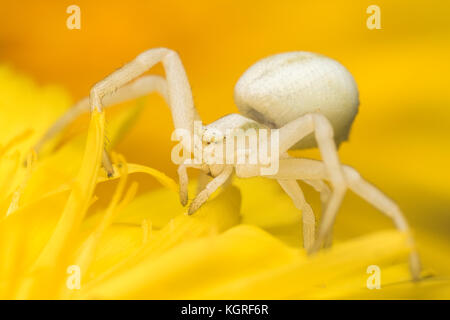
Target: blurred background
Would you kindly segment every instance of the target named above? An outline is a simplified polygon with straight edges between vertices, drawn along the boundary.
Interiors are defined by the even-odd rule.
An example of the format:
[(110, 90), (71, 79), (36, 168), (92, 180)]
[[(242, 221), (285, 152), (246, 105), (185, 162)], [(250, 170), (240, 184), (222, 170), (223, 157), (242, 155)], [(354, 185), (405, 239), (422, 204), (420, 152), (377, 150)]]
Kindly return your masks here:
[[(449, 85), (450, 63), (450, 2), (441, 0), (303, 1), (232, 0), (218, 1), (129, 0), (125, 1), (69, 1), (2, 1), (0, 25), (0, 60), (31, 76), (40, 84), (54, 83), (66, 87), (75, 101), (87, 95), (92, 85), (146, 49), (163, 46), (179, 51), (190, 81), (196, 105), (204, 122), (208, 123), (228, 113), (238, 112), (233, 102), (233, 87), (240, 75), (252, 64), (265, 56), (286, 51), (300, 50), (318, 52), (340, 61), (354, 76), (359, 87), (361, 105), (348, 142), (341, 145), (340, 154), (342, 161), (354, 167), (398, 202), (418, 234), (421, 246), (443, 244), (433, 249), (440, 252), (443, 263), (434, 268), (449, 271), (450, 182), (450, 90)], [(115, 147), (129, 162), (141, 163), (161, 170), (176, 178), (175, 168), (170, 159), (170, 151), (174, 143), (169, 140), (173, 127), (170, 113), (161, 98), (154, 95), (146, 99), (146, 106), (136, 124)], [(344, 210), (337, 222), (336, 234), (342, 238), (350, 237), (380, 226), (390, 227), (390, 222), (365, 204), (349, 195), (352, 209)], [(74, 4), (81, 8), (81, 30), (70, 30), (66, 27), (67, 7)], [(381, 10), (381, 30), (369, 30), (366, 25), (368, 5), (377, 4)], [(140, 182), (143, 188), (153, 188), (148, 179)], [(317, 201), (317, 196), (308, 190), (308, 195)], [(162, 73), (162, 67), (156, 67), (154, 73)], [(302, 155), (317, 156), (314, 151)]]

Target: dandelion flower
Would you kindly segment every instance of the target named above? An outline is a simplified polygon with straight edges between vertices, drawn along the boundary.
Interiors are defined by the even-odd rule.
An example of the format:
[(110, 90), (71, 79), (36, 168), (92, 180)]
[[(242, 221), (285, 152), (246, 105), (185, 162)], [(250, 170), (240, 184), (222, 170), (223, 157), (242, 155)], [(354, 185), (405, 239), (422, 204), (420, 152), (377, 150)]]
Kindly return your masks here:
[[(405, 235), (395, 230), (385, 230), (350, 239), (340, 240), (332, 248), (308, 257), (299, 242), (301, 233), (299, 213), (274, 182), (258, 179), (240, 180), (220, 190), (193, 216), (187, 216), (184, 208), (178, 202), (178, 184), (161, 172), (143, 165), (128, 163), (122, 155), (114, 155), (115, 176), (107, 178), (100, 164), (105, 134), (105, 122), (103, 113), (93, 112), (87, 134), (80, 134), (63, 142), (52, 141), (53, 145), (44, 156), (38, 157), (30, 150), (34, 142), (69, 104), (70, 100), (64, 90), (54, 87), (39, 88), (28, 78), (16, 74), (8, 67), (0, 67), (0, 102), (2, 111), (0, 133), (0, 297), (8, 299), (251, 299), (384, 298), (442, 298), (450, 296), (449, 281), (442, 277), (428, 277), (417, 283), (411, 281), (406, 259), (410, 249)], [(160, 182), (161, 188), (139, 193), (137, 183), (131, 178), (134, 173), (141, 173)], [(128, 125), (136, 106), (108, 122), (109, 134), (114, 135)], [(367, 286), (367, 267), (375, 264), (382, 272), (381, 290), (370, 290)], [(106, 196), (97, 195), (98, 188), (108, 184), (115, 190)]]

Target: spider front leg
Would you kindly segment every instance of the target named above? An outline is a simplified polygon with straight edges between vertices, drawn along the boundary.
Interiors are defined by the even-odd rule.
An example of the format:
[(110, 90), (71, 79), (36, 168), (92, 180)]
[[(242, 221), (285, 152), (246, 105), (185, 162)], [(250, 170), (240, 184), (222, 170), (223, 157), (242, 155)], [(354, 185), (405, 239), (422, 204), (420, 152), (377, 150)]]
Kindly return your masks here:
[(188, 182), (187, 165), (183, 163), (183, 164), (179, 165), (177, 172), (178, 172), (179, 178), (179, 195), (180, 203), (184, 206), (187, 204), (188, 200)]
[[(190, 163), (189, 164), (190, 159), (188, 159), (183, 162), (183, 163), (179, 165), (177, 171), (179, 178), (179, 196), (180, 202), (183, 206), (187, 205), (188, 201), (188, 179), (187, 168), (195, 168), (200, 169), (202, 174), (206, 176), (206, 172), (205, 174), (206, 169), (207, 169), (205, 165), (198, 165)], [(206, 185), (206, 183), (205, 185), (202, 190), (207, 186)], [(201, 191), (201, 190), (198, 190), (198, 194)]]
[(219, 187), (223, 185), (228, 181), (230, 177), (233, 172), (233, 166), (225, 166), (222, 172), (212, 179), (201, 192), (198, 193), (198, 194), (192, 202), (190, 206), (189, 205), (188, 215), (191, 215), (197, 211), (208, 199)]
[(315, 252), (320, 249), (326, 238), (329, 237), (329, 231), (344, 196), (346, 189), (346, 184), (337, 153), (337, 149), (333, 137), (333, 129), (326, 117), (320, 114), (315, 113), (308, 114), (296, 119), (279, 129), (280, 131), (279, 152), (282, 154), (299, 141), (311, 133), (314, 132), (318, 147), (322, 156), (325, 167), (330, 181), (333, 187), (333, 191), (323, 212), (321, 226), (316, 240), (310, 251)]
[[(90, 96), (90, 107), (91, 111), (96, 110), (103, 112), (103, 98), (115, 92), (116, 90), (125, 85), (130, 81), (138, 77), (155, 65), (161, 61), (165, 70), (166, 76), (168, 97), (173, 119), (174, 125), (176, 129), (182, 129), (186, 130), (192, 134), (194, 122), (199, 117), (193, 103), (192, 94), (186, 73), (179, 57), (177, 53), (169, 49), (163, 48), (157, 48), (146, 51), (138, 56), (133, 60), (98, 83), (91, 89)], [(113, 174), (113, 169), (106, 156), (104, 156), (103, 164), (109, 175)], [(181, 141), (186, 152), (190, 153), (192, 148), (189, 139)]]
[[(142, 77), (131, 83), (124, 86), (111, 95), (105, 96), (103, 100), (103, 106), (104, 108), (119, 104), (123, 102), (135, 99), (149, 94), (153, 92), (158, 92), (165, 100), (167, 104), (169, 102), (167, 90), (167, 83), (165, 79), (160, 76), (151, 75)], [(35, 145), (33, 149), (38, 154), (46, 142), (51, 139), (59, 133), (77, 118), (90, 110), (89, 101), (89, 97), (86, 97), (78, 102), (64, 113), (45, 133)]]

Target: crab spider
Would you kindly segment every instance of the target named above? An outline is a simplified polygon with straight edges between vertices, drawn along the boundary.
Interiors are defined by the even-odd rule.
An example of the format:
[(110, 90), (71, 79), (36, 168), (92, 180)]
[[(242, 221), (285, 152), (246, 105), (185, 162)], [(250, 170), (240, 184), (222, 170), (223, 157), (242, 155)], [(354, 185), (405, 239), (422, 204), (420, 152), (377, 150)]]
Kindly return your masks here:
[[(261, 176), (276, 180), (292, 200), (295, 206), (302, 211), (304, 246), (308, 252), (313, 253), (330, 243), (332, 226), (346, 190), (350, 189), (391, 218), (398, 229), (406, 233), (413, 249), (410, 258), (410, 266), (413, 277), (419, 279), (420, 263), (408, 225), (398, 206), (378, 189), (366, 181), (351, 167), (341, 165), (337, 153), (337, 146), (348, 137), (351, 125), (357, 113), (359, 104), (357, 87), (351, 74), (338, 62), (323, 56), (306, 52), (294, 52), (275, 55), (259, 61), (247, 70), (235, 86), (235, 101), (242, 115), (236, 114), (228, 115), (203, 128), (201, 133), (194, 133), (194, 123), (199, 117), (193, 103), (192, 95), (186, 73), (178, 56), (173, 50), (157, 48), (145, 52), (95, 85), (91, 90), (89, 99), (84, 99), (57, 121), (37, 144), (36, 149), (58, 132), (82, 112), (96, 109), (101, 112), (104, 107), (156, 91), (165, 98), (171, 110), (175, 129), (185, 129), (191, 136), (198, 134), (202, 135), (201, 144), (207, 149), (214, 143), (225, 139), (224, 130), (251, 126), (261, 128), (279, 129), (279, 144), (270, 148), (279, 148), (279, 171), (274, 174), (262, 174), (262, 164), (245, 164), (234, 162), (225, 164), (191, 163), (181, 163), (178, 170), (180, 181), (180, 199), (183, 205), (187, 205), (187, 167), (194, 167), (211, 176), (212, 180), (205, 184), (190, 205), (188, 213), (193, 215), (215, 190), (229, 181), (233, 173), (242, 178)], [(322, 204), (322, 220), (316, 237), (316, 219), (310, 206), (306, 201), (297, 180), (302, 180), (320, 192)], [(287, 150), (309, 148), (318, 146), (323, 161), (289, 157)], [(143, 77), (130, 84), (129, 82), (138, 77), (160, 61), (164, 66), (166, 79), (154, 76)], [(183, 150), (190, 154), (195, 148), (190, 139), (182, 139)], [(112, 174), (112, 165), (105, 150), (103, 160), (103, 165), (108, 174)], [(331, 190), (324, 181), (329, 181)]]
[[(276, 180), (291, 199), (296, 207), (302, 211), (303, 235), (304, 246), (309, 253), (316, 253), (325, 242), (326, 246), (331, 240), (331, 228), (342, 200), (347, 189), (349, 189), (391, 218), (398, 229), (408, 234), (410, 243), (413, 247), (414, 242), (410, 234), (408, 223), (397, 205), (377, 188), (362, 178), (356, 170), (348, 166), (339, 164), (336, 148), (333, 139), (333, 131), (331, 125), (325, 116), (319, 113), (309, 113), (286, 124), (279, 129), (279, 142), (278, 146), (280, 155), (278, 172), (274, 174), (262, 174), (261, 169), (265, 165), (257, 164), (251, 164), (247, 161), (243, 163), (234, 162), (232, 163), (194, 164), (189, 159), (179, 167), (178, 172), (180, 179), (180, 199), (182, 204), (186, 205), (188, 201), (187, 186), (187, 172), (186, 168), (191, 167), (202, 170), (213, 178), (191, 203), (187, 214), (194, 214), (220, 186), (227, 182), (234, 172), (238, 178), (247, 178), (261, 176)], [(266, 127), (239, 114), (230, 114), (204, 127), (202, 131), (202, 141), (204, 150), (226, 142), (218, 143), (221, 139), (225, 140), (228, 136), (224, 132), (224, 128), (261, 127)], [(291, 157), (286, 152), (307, 135), (313, 133), (324, 161)], [(322, 218), (317, 237), (315, 235), (315, 216), (310, 206), (306, 201), (297, 180), (303, 181), (321, 193), (323, 211)], [(418, 254), (414, 251), (410, 257), (412, 275), (417, 279), (420, 272), (420, 266)], [(329, 182), (333, 188), (332, 192), (324, 181)], [(333, 168), (338, 168), (339, 172), (333, 176)], [(206, 158), (204, 162), (214, 162)], [(343, 174), (341, 179), (338, 174)]]
[[(351, 74), (338, 62), (323, 56), (306, 52), (292, 52), (272, 56), (259, 61), (247, 70), (238, 81), (235, 88), (235, 103), (243, 115), (233, 114), (226, 116), (203, 128), (201, 134), (204, 149), (226, 138), (225, 130), (248, 127), (279, 128), (279, 145), (270, 147), (278, 147), (280, 158), (278, 173), (271, 175), (264, 175), (261, 170), (261, 165), (234, 162), (230, 164), (183, 164), (179, 167), (180, 185), (180, 197), (182, 204), (187, 204), (187, 178), (186, 167), (190, 166), (201, 169), (213, 178), (190, 204), (188, 213), (192, 214), (207, 200), (209, 196), (230, 178), (233, 173), (242, 178), (261, 176), (276, 180), (302, 213), (304, 246), (308, 252), (313, 253), (319, 250), (324, 244), (328, 246), (331, 240), (331, 229), (346, 190), (350, 189), (391, 218), (398, 229), (407, 233), (413, 249), (410, 258), (410, 265), (413, 277), (418, 279), (420, 271), (420, 263), (407, 222), (397, 205), (380, 191), (361, 177), (358, 172), (350, 167), (341, 165), (337, 153), (337, 146), (347, 139), (353, 121), (357, 113), (359, 104), (357, 86)], [(315, 235), (315, 216), (310, 206), (306, 201), (297, 180), (302, 180), (320, 192), (321, 196), (323, 214), (317, 237)], [(319, 148), (323, 161), (288, 157), (287, 150), (317, 147)], [(332, 187), (332, 192), (324, 181), (328, 181)]]

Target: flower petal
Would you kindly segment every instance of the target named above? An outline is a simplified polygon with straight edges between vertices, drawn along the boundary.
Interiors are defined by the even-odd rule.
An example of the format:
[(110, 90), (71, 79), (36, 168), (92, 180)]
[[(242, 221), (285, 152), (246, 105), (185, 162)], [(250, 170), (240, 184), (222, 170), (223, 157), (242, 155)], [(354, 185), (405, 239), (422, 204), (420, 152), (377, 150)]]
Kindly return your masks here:
[[(397, 263), (401, 258), (404, 262), (409, 251), (405, 235), (395, 231), (379, 233), (338, 245), (313, 257), (307, 257), (302, 250), (298, 251), (290, 248), (269, 234), (256, 227), (240, 225), (222, 234), (184, 243), (158, 256), (150, 255), (140, 263), (133, 266), (97, 285), (82, 292), (83, 296), (92, 298), (159, 299), (260, 299), (304, 298), (329, 292), (329, 297), (336, 297), (336, 291), (327, 291), (327, 287), (344, 280), (358, 272), (363, 277), (367, 277), (366, 270), (368, 266), (374, 264), (379, 265), (382, 270)], [(353, 281), (350, 285), (351, 291), (359, 291), (366, 283)], [(403, 267), (402, 271), (407, 281), (407, 267)]]

